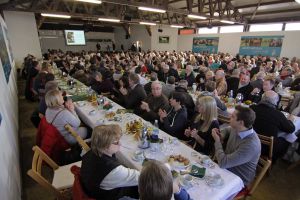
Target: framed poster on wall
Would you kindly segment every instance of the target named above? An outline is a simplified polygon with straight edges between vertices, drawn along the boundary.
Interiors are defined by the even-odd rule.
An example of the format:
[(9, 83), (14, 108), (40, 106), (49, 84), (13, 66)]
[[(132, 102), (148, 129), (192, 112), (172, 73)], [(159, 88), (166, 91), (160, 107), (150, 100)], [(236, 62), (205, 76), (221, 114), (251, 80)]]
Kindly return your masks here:
[(159, 43), (162, 43), (169, 44), (170, 37), (168, 36), (159, 36)]
[(218, 51), (218, 46), (219, 38), (217, 37), (194, 37), (193, 39), (193, 43), (192, 50), (193, 52), (202, 53), (217, 53)]
[(279, 57), (280, 55), (284, 36), (244, 36), (240, 38), (242, 39), (241, 40), (239, 52), (240, 55), (251, 55), (255, 56), (259, 55), (266, 56)]

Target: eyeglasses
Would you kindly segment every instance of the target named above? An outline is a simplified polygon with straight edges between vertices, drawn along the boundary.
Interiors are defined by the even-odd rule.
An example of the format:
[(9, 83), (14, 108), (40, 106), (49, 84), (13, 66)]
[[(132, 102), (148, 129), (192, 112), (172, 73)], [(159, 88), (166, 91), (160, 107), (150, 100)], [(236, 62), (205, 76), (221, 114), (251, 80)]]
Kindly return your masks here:
[(120, 140), (116, 141), (115, 141), (111, 144), (116, 145), (120, 145)]

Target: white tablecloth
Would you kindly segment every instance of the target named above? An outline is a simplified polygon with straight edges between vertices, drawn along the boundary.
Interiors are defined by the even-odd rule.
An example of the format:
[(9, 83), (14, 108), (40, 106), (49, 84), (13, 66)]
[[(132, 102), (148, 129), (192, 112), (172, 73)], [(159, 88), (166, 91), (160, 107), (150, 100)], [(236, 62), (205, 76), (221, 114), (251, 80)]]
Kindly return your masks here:
[[(204, 179), (196, 179), (194, 186), (188, 190), (189, 193), (194, 200), (202, 199), (209, 200), (219, 200), (232, 199), (243, 187), (243, 183), (241, 179), (237, 176), (227, 170), (219, 168), (216, 164), (216, 167), (212, 169), (207, 167), (207, 173), (214, 172), (220, 174), (224, 181), (224, 185), (218, 188), (214, 188), (210, 187), (206, 184)], [(104, 116), (106, 111), (100, 110), (88, 103), (84, 106), (80, 107), (76, 105), (76, 110), (81, 119), (88, 125), (92, 128), (104, 122), (106, 124), (116, 123), (120, 125), (125, 134), (126, 127), (126, 123), (135, 119), (140, 119), (139, 117), (133, 114), (129, 114), (117, 115), (122, 117), (122, 122), (108, 121)], [(121, 141), (121, 146), (120, 151), (117, 155), (118, 159), (126, 166), (140, 170), (142, 166), (141, 162), (137, 162), (132, 160), (133, 153), (138, 150), (138, 142), (134, 139), (132, 135), (123, 134)], [(167, 155), (174, 154), (180, 154), (186, 157), (190, 160), (192, 164), (196, 164), (197, 158), (191, 155), (191, 152), (197, 152), (192, 149), (179, 141), (175, 147), (171, 151), (160, 152), (157, 156), (161, 158), (163, 157), (166, 162), (167, 158)], [(160, 130), (159, 137), (167, 140), (172, 137)], [(122, 107), (113, 102), (112, 112), (117, 110), (117, 109)], [(96, 115), (91, 115), (89, 114), (91, 110), (96, 110)], [(202, 156), (201, 153), (197, 155)], [(143, 121), (146, 123), (150, 123)]]
[[(300, 128), (300, 117), (294, 116), (294, 118), (293, 123), (295, 127), (295, 131), (292, 133), (279, 132), (278, 135), (280, 137), (286, 138), (285, 139), (285, 140), (291, 143), (293, 143), (297, 140), (297, 136), (296, 134)], [(288, 115), (286, 114), (285, 114), (286, 116)]]

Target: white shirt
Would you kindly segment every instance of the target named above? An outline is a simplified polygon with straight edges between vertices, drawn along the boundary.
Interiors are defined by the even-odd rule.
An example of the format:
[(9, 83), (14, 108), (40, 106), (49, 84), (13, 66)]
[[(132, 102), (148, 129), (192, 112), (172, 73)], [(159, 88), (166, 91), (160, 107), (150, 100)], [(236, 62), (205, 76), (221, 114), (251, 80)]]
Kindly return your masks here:
[(106, 190), (110, 190), (116, 188), (122, 187), (137, 186), (138, 184), (138, 180), (140, 173), (140, 172), (134, 169), (127, 168), (121, 165), (111, 171), (102, 181), (100, 185), (100, 188)]

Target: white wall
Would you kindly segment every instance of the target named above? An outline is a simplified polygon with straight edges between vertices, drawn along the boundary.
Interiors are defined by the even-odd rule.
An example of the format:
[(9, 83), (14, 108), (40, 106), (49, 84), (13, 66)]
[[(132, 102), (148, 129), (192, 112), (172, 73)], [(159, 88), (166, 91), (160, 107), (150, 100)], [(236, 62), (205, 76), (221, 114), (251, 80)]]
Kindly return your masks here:
[[(177, 50), (177, 46), (178, 42), (177, 43), (178, 37), (178, 29), (176, 28), (172, 28), (169, 26), (152, 26), (151, 28), (152, 32), (151, 43), (151, 50), (166, 51), (170, 51)], [(169, 36), (169, 44), (159, 43), (159, 36)], [(159, 27), (164, 32), (158, 32)]]
[(192, 50), (193, 37), (219, 37), (219, 44), (218, 51), (220, 52), (229, 53), (234, 55), (239, 52), (241, 36), (261, 36), (278, 35), (282, 35), (284, 36), (282, 48), (280, 57), (287, 57), (291, 58), (295, 56), (299, 58), (300, 54), (299, 47), (300, 49), (300, 42), (299, 38), (300, 34), (300, 31), (276, 31), (272, 32), (253, 32), (233, 33), (211, 34), (206, 35), (206, 34), (201, 35), (197, 34), (191, 35), (178, 35), (178, 51), (188, 51)]
[[(60, 49), (64, 51), (72, 51), (77, 52), (82, 50), (89, 51), (91, 50), (96, 51), (96, 46), (97, 42), (86, 42), (86, 45), (78, 46), (67, 46), (65, 40), (63, 32), (64, 31), (39, 30), (40, 37), (40, 41), (43, 53), (47, 52), (48, 49)], [(86, 32), (85, 34), (86, 40), (91, 39), (110, 39), (113, 41), (115, 41), (114, 33), (100, 32)], [(111, 47), (112, 51), (112, 47), (111, 43), (107, 43), (100, 43), (101, 45), (101, 50), (106, 50), (106, 48), (107, 44)]]
[(151, 49), (151, 38), (147, 31), (145, 26), (143, 25), (131, 25), (131, 33), (130, 42), (131, 40), (130, 46), (133, 42), (140, 41), (141, 41), (141, 49), (146, 51)]
[(115, 41), (116, 46), (116, 50), (121, 50), (121, 44), (123, 44), (124, 48), (124, 50), (128, 50), (131, 46), (132, 42), (131, 44), (131, 40), (130, 38), (126, 39), (126, 33), (123, 27), (114, 27)]
[(17, 67), (21, 65), (25, 56), (29, 53), (36, 56), (38, 58), (42, 57), (40, 45), (38, 35), (35, 17), (34, 13), (9, 11), (4, 11), (4, 16), (8, 29), (9, 37), (11, 44), (12, 49)]
[[(18, 101), (16, 81), (16, 69), (14, 63), (11, 63), (12, 67), (9, 81), (7, 84), (3, 69), (1, 61), (0, 64), (0, 98), (1, 96), (0, 105), (0, 112), (2, 117), (2, 121), (0, 125), (0, 195), (0, 199), (7, 200), (21, 200), (21, 187), (19, 155), (18, 118)], [(0, 20), (3, 25), (3, 19), (0, 16)]]

